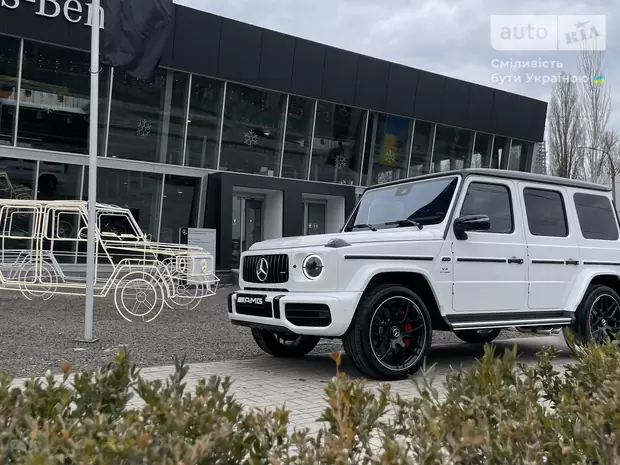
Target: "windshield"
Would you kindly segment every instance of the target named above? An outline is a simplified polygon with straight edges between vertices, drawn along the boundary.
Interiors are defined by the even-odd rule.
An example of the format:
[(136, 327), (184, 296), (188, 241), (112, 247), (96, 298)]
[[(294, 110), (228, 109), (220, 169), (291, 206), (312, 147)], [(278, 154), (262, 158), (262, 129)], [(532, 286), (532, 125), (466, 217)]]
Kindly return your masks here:
[(345, 231), (359, 230), (363, 227), (370, 228), (412, 227), (414, 221), (423, 226), (441, 224), (448, 212), (458, 181), (458, 177), (446, 177), (431, 180), (412, 182), (368, 191), (363, 195), (362, 199), (352, 217), (346, 225)]

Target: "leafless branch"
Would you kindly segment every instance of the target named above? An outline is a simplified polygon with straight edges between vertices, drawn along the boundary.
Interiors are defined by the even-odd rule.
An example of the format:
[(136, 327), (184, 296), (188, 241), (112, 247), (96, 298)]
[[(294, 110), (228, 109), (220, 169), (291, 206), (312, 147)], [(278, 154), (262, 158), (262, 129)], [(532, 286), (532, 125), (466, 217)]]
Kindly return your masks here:
[[(578, 66), (580, 74), (584, 78), (581, 82), (580, 92), (581, 110), (583, 121), (585, 145), (598, 149), (602, 149), (603, 139), (605, 135), (610, 117), (611, 105), (610, 91), (609, 86), (605, 84), (595, 83), (594, 77), (604, 75), (604, 50), (595, 50), (595, 44), (585, 45), (580, 53), (578, 60)], [(586, 152), (584, 162), (586, 179), (593, 182), (603, 182), (609, 175), (609, 167), (604, 153), (599, 150), (590, 150)]]
[(558, 83), (554, 84), (549, 111), (549, 147), (551, 174), (567, 178), (583, 178), (583, 151), (579, 148), (583, 142), (584, 135), (581, 117), (581, 109), (577, 84), (569, 74), (563, 73)]

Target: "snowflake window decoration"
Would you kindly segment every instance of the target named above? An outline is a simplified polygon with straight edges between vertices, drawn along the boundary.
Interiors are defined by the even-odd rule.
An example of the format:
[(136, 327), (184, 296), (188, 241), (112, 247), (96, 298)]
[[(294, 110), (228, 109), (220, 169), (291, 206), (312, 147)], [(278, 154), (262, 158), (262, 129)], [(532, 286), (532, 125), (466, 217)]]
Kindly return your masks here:
[(137, 127), (137, 135), (141, 137), (149, 137), (151, 133), (151, 129), (152, 129), (151, 125), (146, 119), (142, 119), (144, 120), (139, 121)]
[(256, 133), (252, 130), (250, 130), (244, 133), (244, 143), (250, 147), (255, 146), (258, 144), (258, 137)]
[(396, 153), (391, 149), (390, 149), (385, 153), (384, 160), (386, 163), (391, 165), (392, 164), (396, 161)]
[(341, 169), (345, 168), (348, 160), (347, 159), (344, 155), (340, 154), (335, 157), (335, 162), (337, 169)]

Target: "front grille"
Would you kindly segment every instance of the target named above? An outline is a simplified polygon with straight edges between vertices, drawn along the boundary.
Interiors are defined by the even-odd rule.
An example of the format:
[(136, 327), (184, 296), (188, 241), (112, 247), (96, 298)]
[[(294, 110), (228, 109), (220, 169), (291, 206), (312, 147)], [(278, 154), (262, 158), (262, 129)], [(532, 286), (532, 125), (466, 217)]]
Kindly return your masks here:
[[(243, 260), (243, 280), (247, 282), (264, 284), (283, 283), (287, 282), (289, 278), (289, 260), (288, 255), (282, 254), (277, 255), (262, 255), (246, 256)], [(266, 259), (266, 277), (260, 276), (257, 273), (258, 266), (261, 259)]]

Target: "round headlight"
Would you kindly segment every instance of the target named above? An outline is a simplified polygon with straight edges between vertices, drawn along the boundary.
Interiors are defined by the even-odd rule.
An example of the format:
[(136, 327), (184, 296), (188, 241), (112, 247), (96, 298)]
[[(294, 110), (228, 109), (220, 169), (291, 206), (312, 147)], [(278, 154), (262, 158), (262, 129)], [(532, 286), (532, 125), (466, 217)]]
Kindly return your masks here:
[(320, 277), (323, 271), (324, 265), (322, 260), (319, 256), (315, 255), (310, 255), (305, 258), (302, 265), (302, 269), (304, 274), (307, 278), (312, 280), (316, 279)]

